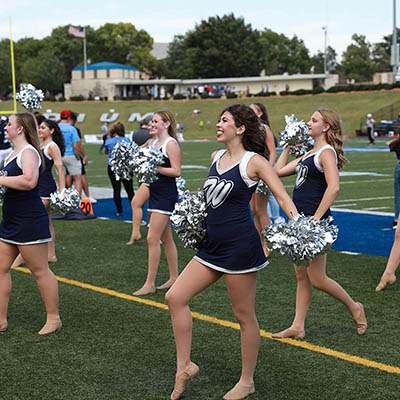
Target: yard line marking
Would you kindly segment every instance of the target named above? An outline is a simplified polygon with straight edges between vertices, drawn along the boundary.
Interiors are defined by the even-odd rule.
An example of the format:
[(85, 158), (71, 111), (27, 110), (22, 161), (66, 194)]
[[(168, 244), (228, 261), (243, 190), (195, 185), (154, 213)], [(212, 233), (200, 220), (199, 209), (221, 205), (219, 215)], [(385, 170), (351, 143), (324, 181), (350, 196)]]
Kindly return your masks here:
[[(394, 366), (388, 365), (338, 351), (322, 346), (314, 345), (306, 341), (302, 341), (288, 338), (282, 339), (272, 339), (272, 333), (264, 330), (260, 329), (260, 333), (261, 337), (267, 338), (275, 341), (284, 343), (329, 356), (357, 364), (381, 370), (386, 372), (400, 375), (400, 368)], [(169, 310), (167, 305), (159, 302), (135, 296), (122, 293), (109, 289), (96, 286), (67, 278), (56, 276), (57, 280), (64, 283), (112, 296), (166, 310)], [(195, 312), (190, 312), (193, 318), (237, 330), (241, 330), (238, 323), (225, 320)], [(13, 269), (24, 273), (31, 274), (30, 269), (23, 267), (14, 267)]]
[(335, 205), (336, 208), (341, 207), (355, 206), (359, 204), (357, 203), (348, 203), (350, 204), (345, 204)]
[(364, 210), (369, 211), (374, 210), (385, 209), (389, 209), (391, 208), (386, 206), (383, 206), (379, 207), (374, 207), (364, 208)]
[(367, 198), (351, 199), (339, 200), (335, 200), (335, 203), (345, 202), (358, 201), (364, 201), (377, 200), (381, 200), (392, 199), (395, 197), (393, 196), (384, 196), (382, 197), (377, 197)]

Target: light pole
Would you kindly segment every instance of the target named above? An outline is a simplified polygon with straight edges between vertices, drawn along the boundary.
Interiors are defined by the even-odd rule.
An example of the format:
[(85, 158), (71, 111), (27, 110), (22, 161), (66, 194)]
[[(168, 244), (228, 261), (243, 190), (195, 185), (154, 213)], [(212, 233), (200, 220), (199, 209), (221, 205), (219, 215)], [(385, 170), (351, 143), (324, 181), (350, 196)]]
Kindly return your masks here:
[(396, 0), (393, 0), (393, 25), (392, 46), (393, 66), (393, 83), (397, 82), (396, 81), (396, 77), (398, 70), (398, 56), (399, 58), (398, 52), (397, 37), (396, 16)]
[(326, 76), (328, 72), (327, 69), (327, 29), (328, 29), (327, 25), (326, 25), (322, 27), (322, 29), (324, 32), (324, 73)]

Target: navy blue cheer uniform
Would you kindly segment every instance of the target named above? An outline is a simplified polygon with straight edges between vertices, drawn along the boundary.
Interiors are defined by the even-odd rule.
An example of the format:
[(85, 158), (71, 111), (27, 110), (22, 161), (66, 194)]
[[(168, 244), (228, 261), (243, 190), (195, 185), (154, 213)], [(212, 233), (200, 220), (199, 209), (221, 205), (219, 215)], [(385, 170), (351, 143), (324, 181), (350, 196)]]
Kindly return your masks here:
[[(3, 200), (3, 218), (0, 227), (0, 240), (6, 242), (19, 245), (37, 244), (51, 241), (48, 216), (45, 208), (40, 198), (38, 185), (33, 190), (24, 191), (7, 188)], [(22, 175), (21, 155), (28, 148), (32, 149), (37, 153), (33, 146), (27, 145), (19, 152), (18, 156), (9, 161), (7, 160), (1, 169), (7, 171), (8, 176), (15, 176)], [(38, 153), (38, 169), (41, 163)]]
[[(327, 144), (315, 153), (311, 155), (305, 155), (298, 163), (296, 167), (296, 181), (293, 196), (293, 201), (299, 213), (303, 213), (307, 216), (313, 216), (317, 209), (327, 188), (327, 184), (323, 169), (319, 162), (319, 157), (322, 151), (329, 149), (333, 150), (337, 163), (337, 156), (333, 147)], [(321, 219), (327, 218), (332, 214), (329, 208), (322, 217)]]
[(251, 180), (246, 173), (248, 162), (255, 153), (251, 152), (245, 152), (240, 161), (222, 172), (219, 166), (219, 160), (227, 150), (220, 150), (216, 155), (203, 188), (207, 204), (206, 231), (206, 237), (204, 245), (193, 258), (208, 267), (224, 273), (239, 274), (257, 271), (268, 265), (268, 261), (263, 251), (259, 235), (251, 218), (249, 204), (252, 195), (256, 189), (258, 181)]
[(48, 153), (48, 150), (51, 145), (55, 145), (57, 144), (51, 140), (42, 150), (45, 162), (45, 169), (40, 171), (38, 183), (40, 197), (43, 199), (49, 199), (51, 193), (57, 192), (57, 186), (52, 174), (52, 169), (54, 162)]
[[(151, 212), (156, 212), (168, 215), (172, 215), (172, 212), (178, 199), (178, 193), (176, 185), (176, 178), (157, 173), (157, 180), (149, 185), (150, 193), (148, 211)], [(163, 163), (159, 166), (168, 168), (171, 167), (170, 161), (167, 155), (166, 150), (167, 145), (171, 140), (175, 141), (175, 138), (169, 137), (163, 144), (160, 149), (163, 155)], [(151, 145), (154, 147), (158, 140), (158, 139)]]

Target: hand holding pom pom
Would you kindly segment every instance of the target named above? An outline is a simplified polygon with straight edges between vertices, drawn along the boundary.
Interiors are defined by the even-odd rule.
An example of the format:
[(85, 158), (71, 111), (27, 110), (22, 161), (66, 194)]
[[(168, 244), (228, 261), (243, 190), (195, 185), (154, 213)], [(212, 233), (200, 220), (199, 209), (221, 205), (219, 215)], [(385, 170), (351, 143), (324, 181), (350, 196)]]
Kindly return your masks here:
[(331, 225), (332, 217), (322, 220), (317, 220), (312, 217), (306, 217), (301, 213), (287, 223), (273, 224), (266, 226), (262, 232), (267, 243), (269, 251), (277, 250), (283, 255), (287, 256), (297, 265), (307, 265), (310, 260), (314, 259), (318, 255), (327, 252), (337, 238), (338, 232), (338, 227)]
[(193, 194), (186, 190), (182, 201), (176, 204), (172, 215), (170, 218), (174, 228), (178, 236), (183, 242), (185, 247), (190, 247), (196, 250), (200, 248), (202, 243), (206, 236), (205, 219), (207, 215), (206, 211), (207, 207), (203, 191)]
[(115, 146), (112, 151), (110, 158), (111, 168), (115, 175), (117, 180), (128, 180), (132, 179), (136, 165), (136, 156), (138, 149), (138, 145), (134, 142), (129, 143), (125, 141), (119, 141)]
[(41, 108), (41, 102), (44, 98), (44, 94), (42, 90), (36, 88), (31, 84), (21, 85), (21, 90), (16, 94), (16, 98), (19, 103), (25, 108), (30, 111)]
[(53, 212), (59, 213), (66, 214), (79, 207), (80, 201), (80, 197), (78, 191), (74, 189), (63, 189), (62, 192), (56, 192), (50, 194), (50, 206)]
[(289, 116), (285, 115), (286, 125), (284, 130), (280, 134), (280, 140), (279, 144), (285, 148), (288, 146), (290, 147), (290, 154), (298, 157), (304, 154), (308, 151), (312, 149), (314, 140), (307, 134), (309, 129), (307, 125), (304, 121), (297, 121), (297, 120), (294, 114)]

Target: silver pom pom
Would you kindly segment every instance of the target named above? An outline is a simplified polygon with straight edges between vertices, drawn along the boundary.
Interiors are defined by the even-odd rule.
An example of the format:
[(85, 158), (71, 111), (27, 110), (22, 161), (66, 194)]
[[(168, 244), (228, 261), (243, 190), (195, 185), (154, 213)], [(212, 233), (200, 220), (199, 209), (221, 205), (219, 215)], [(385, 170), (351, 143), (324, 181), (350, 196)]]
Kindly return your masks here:
[(162, 163), (163, 159), (163, 155), (160, 149), (152, 147), (145, 147), (138, 150), (136, 154), (134, 162), (135, 164), (134, 173), (137, 177), (139, 182), (142, 183), (150, 184), (154, 182), (158, 179), (157, 174), (157, 167)]
[[(0, 185), (0, 203), (1, 203), (5, 193), (7, 189), (7, 187), (3, 185)], [(3, 170), (0, 170), (0, 176), (6, 176), (8, 175), (7, 171)]]
[(318, 255), (327, 252), (337, 238), (338, 232), (337, 226), (330, 224), (333, 219), (332, 217), (322, 220), (317, 220), (312, 217), (306, 217), (301, 213), (287, 223), (272, 224), (265, 227), (262, 232), (266, 241), (270, 251), (277, 250), (282, 255), (288, 256), (296, 265), (304, 265), (308, 266), (309, 261), (313, 259)]
[(69, 189), (65, 189), (61, 192), (50, 193), (50, 207), (53, 212), (58, 213), (66, 214), (79, 207), (80, 201), (80, 197), (78, 191), (74, 189), (70, 188)]
[(257, 193), (262, 194), (266, 196), (270, 194), (270, 190), (268, 186), (264, 181), (260, 180), (259, 181), (257, 185), (256, 192)]
[(178, 202), (179, 202), (184, 199), (185, 193), (185, 185), (186, 181), (182, 177), (178, 177), (176, 180), (176, 184), (178, 193)]
[(138, 145), (134, 142), (121, 141), (116, 144), (111, 153), (110, 161), (112, 170), (116, 176), (116, 180), (128, 180), (132, 179), (136, 165), (136, 156), (138, 149)]
[(205, 219), (207, 215), (207, 207), (203, 190), (192, 195), (189, 191), (186, 191), (184, 195), (183, 199), (180, 203), (176, 203), (172, 216), (170, 218), (174, 228), (178, 236), (183, 242), (185, 247), (192, 247), (195, 251), (199, 249), (206, 236)]
[(280, 140), (279, 145), (285, 148), (290, 145), (290, 154), (296, 157), (298, 157), (304, 154), (308, 151), (312, 149), (314, 142), (312, 138), (307, 134), (309, 130), (307, 124), (303, 121), (297, 121), (297, 120), (294, 114), (289, 116), (285, 115), (286, 126), (284, 130), (280, 132)]
[(16, 94), (16, 98), (19, 103), (25, 108), (30, 111), (41, 108), (41, 102), (44, 98), (44, 94), (42, 90), (36, 88), (31, 84), (25, 84), (21, 86), (20, 91)]

